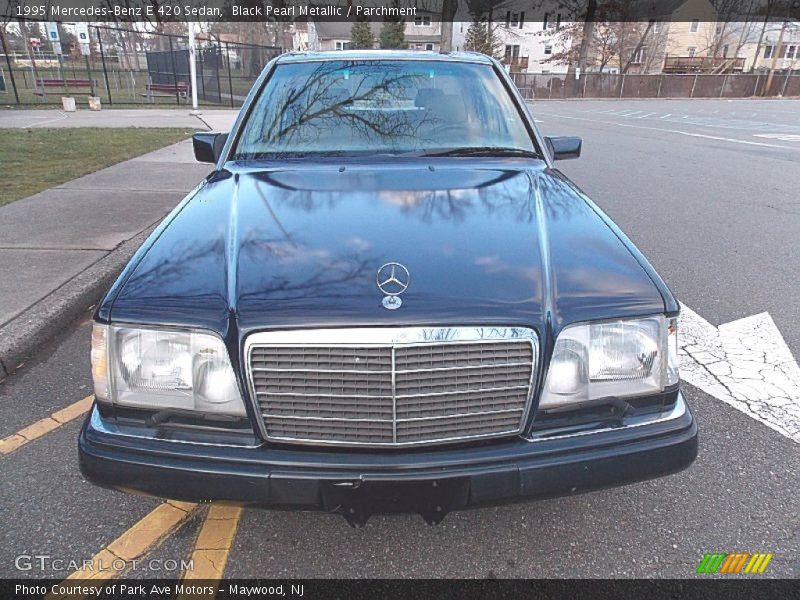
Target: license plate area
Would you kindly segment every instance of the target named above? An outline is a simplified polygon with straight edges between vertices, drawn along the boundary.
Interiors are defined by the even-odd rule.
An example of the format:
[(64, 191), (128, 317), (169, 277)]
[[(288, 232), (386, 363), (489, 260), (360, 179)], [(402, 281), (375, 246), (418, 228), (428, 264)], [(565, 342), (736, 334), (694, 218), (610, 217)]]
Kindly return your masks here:
[(428, 524), (438, 524), (448, 512), (465, 507), (468, 503), (470, 483), (468, 478), (435, 479), (412, 480), (405, 482), (373, 480), (349, 480), (322, 482), (321, 487), (322, 502), (325, 509), (342, 514), (353, 527), (362, 527), (373, 513), (411, 512), (420, 514)]

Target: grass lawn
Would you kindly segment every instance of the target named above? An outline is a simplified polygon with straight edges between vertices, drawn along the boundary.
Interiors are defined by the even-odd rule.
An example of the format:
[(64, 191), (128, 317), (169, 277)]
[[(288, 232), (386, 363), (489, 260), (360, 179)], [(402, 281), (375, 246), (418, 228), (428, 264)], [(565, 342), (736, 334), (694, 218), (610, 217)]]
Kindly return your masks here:
[(0, 170), (5, 174), (0, 199), (0, 206), (117, 163), (188, 138), (194, 130), (178, 128), (37, 128), (33, 129), (0, 129)]

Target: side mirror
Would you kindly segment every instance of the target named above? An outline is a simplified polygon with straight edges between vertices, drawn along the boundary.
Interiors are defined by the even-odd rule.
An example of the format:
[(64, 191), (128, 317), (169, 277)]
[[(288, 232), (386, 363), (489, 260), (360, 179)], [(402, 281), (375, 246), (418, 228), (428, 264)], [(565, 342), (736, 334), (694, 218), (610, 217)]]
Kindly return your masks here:
[(578, 137), (547, 137), (546, 140), (549, 146), (553, 156), (553, 160), (559, 160), (579, 158), (581, 154), (582, 139)]
[(211, 163), (216, 163), (220, 156), (227, 139), (229, 133), (207, 132), (201, 132), (193, 134), (193, 147), (196, 160), (200, 162)]

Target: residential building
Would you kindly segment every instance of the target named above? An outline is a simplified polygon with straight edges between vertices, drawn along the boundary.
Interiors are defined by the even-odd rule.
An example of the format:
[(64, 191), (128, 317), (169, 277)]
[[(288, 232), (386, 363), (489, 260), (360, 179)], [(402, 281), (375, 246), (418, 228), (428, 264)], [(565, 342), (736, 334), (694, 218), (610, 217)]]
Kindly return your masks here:
[[(754, 34), (755, 41), (751, 40), (740, 49), (740, 55), (746, 59), (744, 69), (748, 71), (763, 72), (772, 68), (774, 58), (776, 70), (800, 70), (800, 22), (788, 22), (785, 27), (780, 23), (767, 23), (761, 43), (759, 46), (760, 29)], [(782, 27), (784, 36), (778, 49), (778, 43)]]
[(407, 20), (405, 27), (405, 38), (408, 44), (408, 49), (420, 50), (439, 51), (441, 38), (441, 18), (440, 13), (419, 8), (416, 10), (416, 16)]
[(743, 31), (733, 23), (718, 23), (718, 13), (709, 0), (686, 0), (673, 3), (677, 5), (671, 14), (665, 41), (662, 71), (666, 73), (707, 73), (742, 72), (744, 61), (738, 58), (738, 46), (737, 41)]
[[(491, 12), (486, 14), (498, 42), (499, 56), (511, 72), (540, 73), (567, 73), (568, 64), (552, 61), (553, 57), (562, 53), (569, 48), (570, 38), (564, 35), (563, 28), (571, 26), (564, 19), (564, 15), (557, 10), (547, 11), (537, 10), (534, 2), (522, 0), (509, 0), (495, 4)], [(454, 23), (453, 45), (455, 50), (463, 50), (471, 22), (461, 21)]]
[[(345, 50), (350, 48), (352, 22), (326, 21), (309, 21), (307, 27), (307, 49), (317, 51)], [(441, 20), (438, 13), (417, 9), (417, 17), (406, 20), (405, 25), (405, 39), (409, 49), (414, 50), (421, 50), (438, 51), (440, 47), (441, 33)], [(382, 22), (372, 21), (370, 25), (375, 41), (375, 48), (379, 47), (379, 40)]]

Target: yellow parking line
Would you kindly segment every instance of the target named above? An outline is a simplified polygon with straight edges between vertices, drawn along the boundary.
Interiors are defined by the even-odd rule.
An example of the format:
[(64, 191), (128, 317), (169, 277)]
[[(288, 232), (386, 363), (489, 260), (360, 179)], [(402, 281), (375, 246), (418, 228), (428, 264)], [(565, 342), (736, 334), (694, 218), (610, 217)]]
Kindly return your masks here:
[[(85, 562), (82, 568), (71, 573), (62, 583), (66, 584), (71, 580), (86, 580), (90, 583), (101, 583), (123, 574), (132, 562), (142, 557), (182, 525), (198, 508), (198, 504), (168, 500), (158, 506), (121, 535)], [(67, 597), (71, 600), (87, 597), (72, 594), (65, 596), (50, 594), (45, 600), (53, 600)]]
[(206, 600), (213, 600), (216, 595), (217, 585), (209, 582), (217, 582), (222, 579), (241, 515), (243, 510), (241, 507), (212, 504), (207, 514), (194, 546), (190, 562), (193, 567), (184, 573), (183, 582), (203, 580), (206, 584), (207, 593), (201, 596), (197, 596), (197, 589), (190, 595), (179, 596), (178, 600), (202, 598)]
[(0, 440), (0, 455), (7, 455), (28, 443), (37, 439), (71, 421), (83, 415), (90, 410), (94, 399), (93, 395), (87, 397), (53, 413), (49, 416), (39, 420), (9, 436)]

